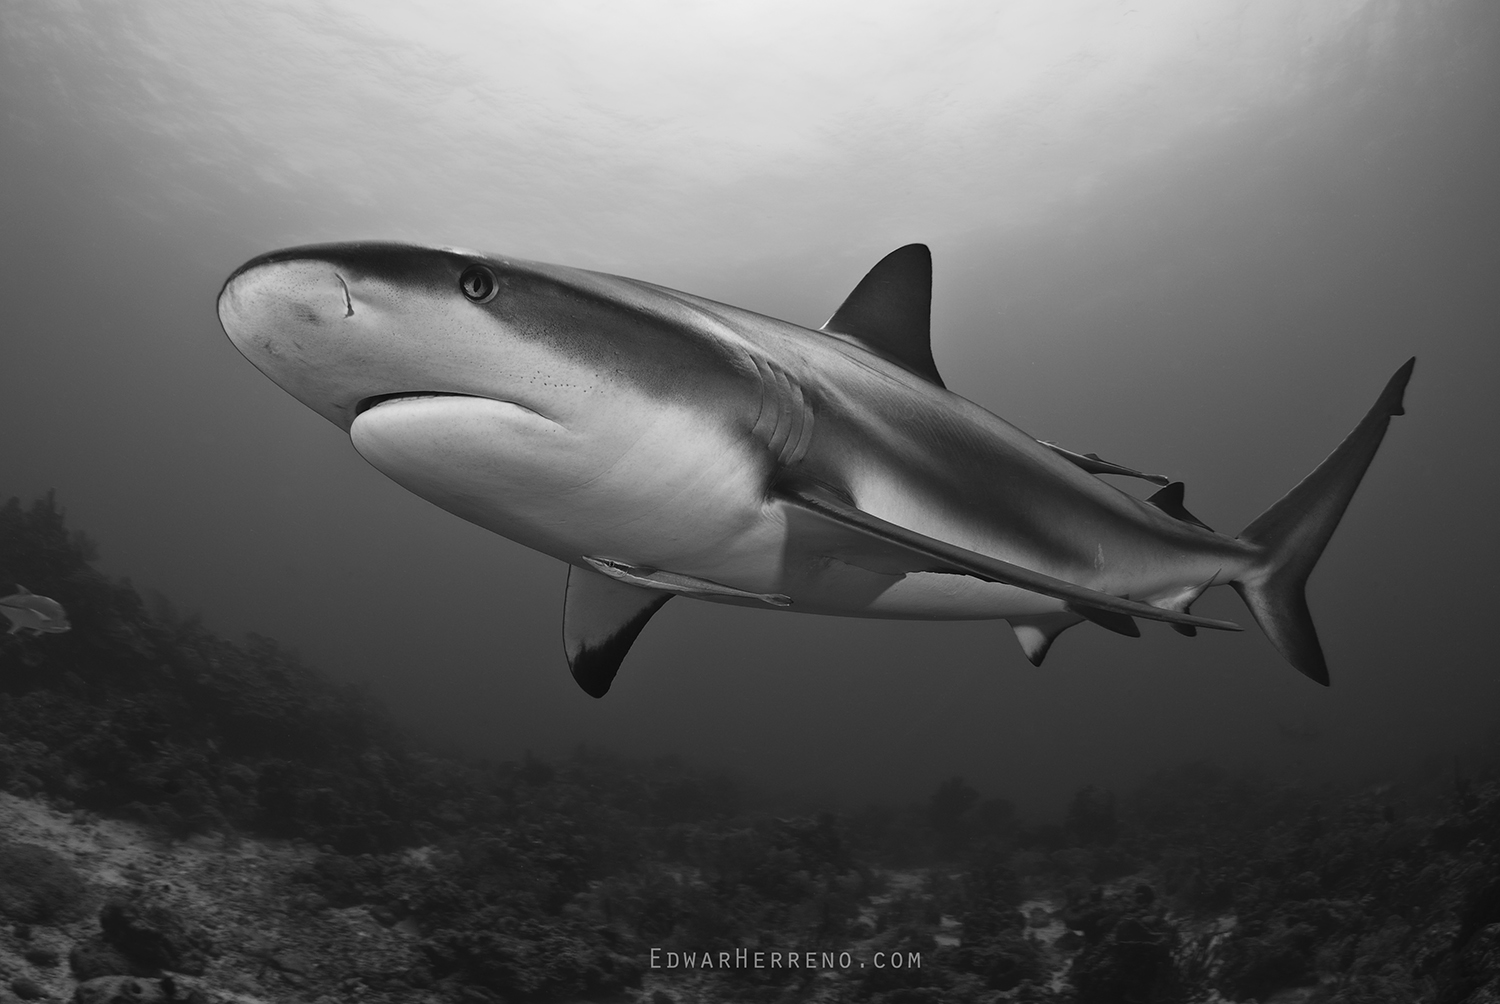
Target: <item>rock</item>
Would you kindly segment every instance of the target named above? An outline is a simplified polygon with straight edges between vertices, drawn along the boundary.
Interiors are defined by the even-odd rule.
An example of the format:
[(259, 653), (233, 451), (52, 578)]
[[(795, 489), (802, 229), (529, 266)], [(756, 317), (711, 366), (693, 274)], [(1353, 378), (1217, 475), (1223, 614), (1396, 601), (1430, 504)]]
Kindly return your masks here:
[(97, 935), (74, 946), (69, 955), (70, 968), (75, 979), (82, 982), (105, 976), (133, 975), (131, 963), (122, 953), (107, 942), (102, 936)]
[(25, 959), (35, 965), (42, 968), (53, 968), (59, 964), (60, 957), (58, 952), (50, 948), (38, 946), (29, 948), (22, 953)]
[(210, 1004), (210, 998), (207, 992), (194, 982), (180, 977), (164, 976), (158, 984), (166, 1000), (175, 1004)]
[(279, 950), (268, 953), (265, 957), (265, 961), (278, 971), (284, 974), (292, 974), (304, 977), (309, 976), (313, 971), (314, 965), (308, 958), (297, 952), (288, 950)]
[(131, 896), (114, 898), (107, 902), (99, 914), (104, 939), (137, 967), (153, 975), (165, 969), (200, 976), (206, 967), (210, 944), (206, 935), (194, 930), (164, 901), (150, 893), (138, 893)]
[(208, 1004), (210, 998), (201, 988), (186, 981), (169, 977), (154, 979), (115, 975), (96, 978), (80, 983), (75, 992), (73, 1000), (74, 1004)]
[(115, 975), (96, 978), (80, 983), (76, 989), (73, 999), (74, 1004), (167, 1004), (171, 999), (163, 993), (161, 985), (157, 980)]
[(0, 912), (17, 922), (47, 924), (76, 917), (86, 892), (85, 884), (65, 858), (45, 847), (29, 844), (0, 842)]
[(10, 983), (10, 989), (20, 1000), (37, 1000), (46, 996), (45, 992), (36, 982), (25, 976), (20, 976), (13, 979)]
[(464, 1004), (500, 1004), (502, 999), (497, 995), (484, 988), (470, 985), (461, 987), (458, 992), (460, 1001)]
[(1500, 1004), (1500, 977), (1496, 977), (1467, 998), (1466, 1004)]
[(1095, 936), (1086, 936), (1085, 946), (1074, 959), (1069, 971), (1080, 1004), (1117, 1004), (1122, 1001), (1153, 1001), (1174, 999), (1180, 993), (1182, 981), (1175, 964), (1178, 931), (1163, 916), (1133, 910), (1113, 917), (1113, 923), (1101, 928)]

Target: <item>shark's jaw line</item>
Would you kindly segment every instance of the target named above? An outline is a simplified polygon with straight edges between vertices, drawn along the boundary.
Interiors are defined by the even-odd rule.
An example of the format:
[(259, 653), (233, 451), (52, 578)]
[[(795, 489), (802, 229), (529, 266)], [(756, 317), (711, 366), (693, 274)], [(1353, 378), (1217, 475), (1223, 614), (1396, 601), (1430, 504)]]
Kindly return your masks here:
[(450, 398), (492, 402), (513, 407), (534, 416), (555, 422), (555, 420), (537, 410), (517, 401), (483, 395), (441, 391), (402, 391), (373, 395), (358, 402), (355, 408), (355, 418), (361, 416), (370, 410), (390, 402), (413, 401), (424, 399)]

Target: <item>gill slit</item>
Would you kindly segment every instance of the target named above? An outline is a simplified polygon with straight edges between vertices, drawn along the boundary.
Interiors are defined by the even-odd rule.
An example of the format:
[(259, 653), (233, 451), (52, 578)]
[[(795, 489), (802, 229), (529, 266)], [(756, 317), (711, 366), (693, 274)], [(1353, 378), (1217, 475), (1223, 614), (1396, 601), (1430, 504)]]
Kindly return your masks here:
[(766, 446), (779, 468), (791, 468), (803, 459), (811, 445), (814, 421), (813, 411), (802, 388), (785, 370), (768, 360), (752, 355), (761, 391), (760, 408), (751, 434)]

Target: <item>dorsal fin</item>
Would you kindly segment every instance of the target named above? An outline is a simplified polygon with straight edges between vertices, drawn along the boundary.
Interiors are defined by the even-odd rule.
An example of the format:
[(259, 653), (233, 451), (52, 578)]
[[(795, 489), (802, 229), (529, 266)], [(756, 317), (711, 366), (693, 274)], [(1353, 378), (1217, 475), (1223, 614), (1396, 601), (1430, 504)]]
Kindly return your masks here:
[(631, 646), (651, 617), (674, 594), (620, 582), (585, 568), (571, 566), (567, 582), (564, 615), (564, 646), (571, 672), (578, 685), (592, 697), (600, 698), (606, 693)]
[(932, 281), (931, 254), (926, 244), (910, 244), (891, 252), (869, 271), (828, 321), (822, 326), (822, 330), (856, 340), (880, 355), (941, 387), (945, 386), (936, 369), (930, 347), (930, 316)]
[(1188, 511), (1184, 506), (1185, 484), (1179, 481), (1170, 483), (1146, 499), (1147, 502), (1176, 519), (1193, 524), (1207, 530), (1212, 529)]

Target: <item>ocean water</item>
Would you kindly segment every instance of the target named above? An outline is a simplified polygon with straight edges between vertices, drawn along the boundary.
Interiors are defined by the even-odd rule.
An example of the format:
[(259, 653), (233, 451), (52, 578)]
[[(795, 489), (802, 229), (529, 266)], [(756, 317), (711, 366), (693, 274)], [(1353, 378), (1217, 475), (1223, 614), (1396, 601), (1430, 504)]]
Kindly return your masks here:
[[(1500, 289), (1500, 15), (1486, 2), (1226, 3), (684, 7), (667, 3), (570, 7), (343, 4), (69, 6), (6, 0), (0, 25), (0, 431), (0, 496), (56, 498), (99, 545), (101, 566), (227, 633), (270, 635), (334, 677), (366, 685), (407, 725), (440, 744), (495, 758), (561, 754), (583, 742), (637, 756), (674, 755), (850, 803), (921, 796), (952, 775), (1041, 817), (1058, 815), (1081, 784), (1126, 788), (1162, 767), (1205, 758), (1318, 776), (1357, 777), (1453, 750), (1493, 729), (1499, 691), (1492, 655)], [(365, 465), (342, 434), (258, 374), (223, 336), (213, 306), (224, 277), (253, 254), (300, 243), (363, 237), (465, 246), (629, 275), (817, 327), (883, 253), (917, 240), (934, 254), (933, 353), (949, 387), (1039, 437), (1186, 481), (1189, 508), (1219, 530), (1237, 530), (1298, 481), (1351, 429), (1396, 365), (1419, 357), (1406, 406), (1312, 580), (1310, 598), (1334, 677), (1326, 691), (1289, 669), (1256, 631), (1185, 639), (1156, 624), (1133, 641), (1084, 625), (1064, 635), (1041, 670), (1028, 666), (1004, 623), (856, 622), (676, 601), (651, 622), (604, 701), (586, 698), (569, 679), (560, 644), (564, 566), (426, 504)], [(1237, 599), (1220, 589), (1198, 611), (1244, 621)]]

